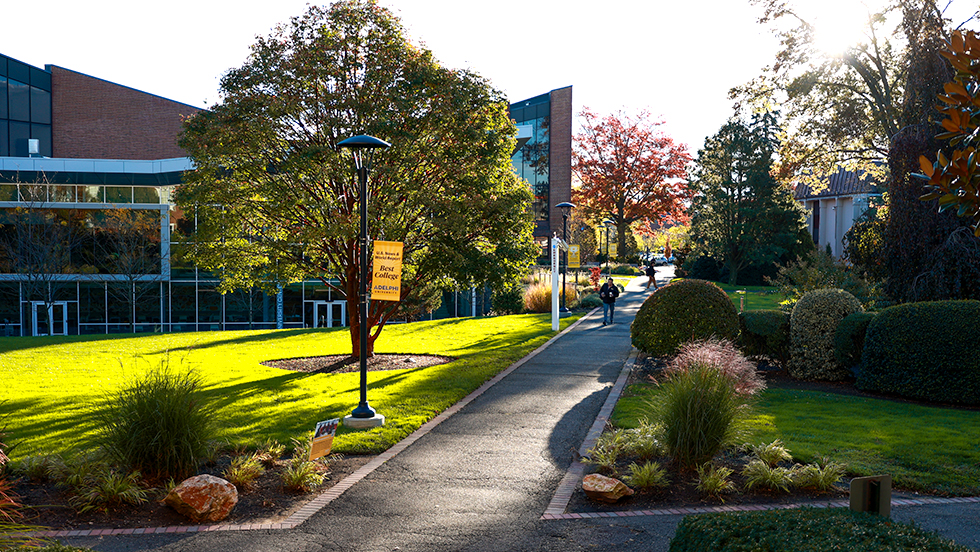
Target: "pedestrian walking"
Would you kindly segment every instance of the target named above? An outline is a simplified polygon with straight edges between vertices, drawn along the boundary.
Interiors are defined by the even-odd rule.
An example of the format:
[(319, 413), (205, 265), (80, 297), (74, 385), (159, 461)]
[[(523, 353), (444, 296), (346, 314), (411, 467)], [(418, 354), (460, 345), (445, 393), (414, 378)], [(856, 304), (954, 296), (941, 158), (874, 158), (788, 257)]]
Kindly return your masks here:
[(645, 273), (648, 278), (646, 288), (648, 291), (652, 282), (655, 290), (659, 288), (658, 287), (656, 281), (656, 274), (655, 263), (651, 261), (651, 263), (645, 268)]
[(614, 323), (614, 315), (616, 298), (619, 296), (619, 289), (615, 284), (613, 278), (610, 277), (600, 290), (600, 297), (603, 303), (603, 326)]

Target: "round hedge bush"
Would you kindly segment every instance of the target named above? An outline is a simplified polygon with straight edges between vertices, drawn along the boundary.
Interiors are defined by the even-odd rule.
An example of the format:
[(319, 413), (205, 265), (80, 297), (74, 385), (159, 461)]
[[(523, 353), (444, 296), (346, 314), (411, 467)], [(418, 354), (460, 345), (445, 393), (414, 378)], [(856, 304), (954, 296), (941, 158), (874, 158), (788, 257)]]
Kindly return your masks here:
[(820, 289), (805, 293), (796, 304), (793, 309), (790, 322), (790, 357), (787, 367), (788, 373), (794, 378), (806, 380), (842, 381), (851, 373), (836, 360), (834, 350), (834, 339), (837, 327), (844, 318), (852, 313), (864, 311), (861, 304), (852, 294), (840, 289)]
[(631, 327), (631, 342), (640, 350), (655, 356), (672, 356), (681, 345), (692, 340), (705, 340), (713, 337), (735, 342), (739, 334), (739, 321), (738, 314), (731, 300), (716, 284), (702, 280), (685, 279), (673, 282), (649, 296), (638, 311)]
[(861, 368), (855, 385), (862, 390), (897, 394), (905, 397), (936, 402), (975, 405), (980, 404), (980, 355), (976, 355), (976, 330), (980, 325), (980, 302), (974, 300), (909, 303), (884, 309), (868, 324)]

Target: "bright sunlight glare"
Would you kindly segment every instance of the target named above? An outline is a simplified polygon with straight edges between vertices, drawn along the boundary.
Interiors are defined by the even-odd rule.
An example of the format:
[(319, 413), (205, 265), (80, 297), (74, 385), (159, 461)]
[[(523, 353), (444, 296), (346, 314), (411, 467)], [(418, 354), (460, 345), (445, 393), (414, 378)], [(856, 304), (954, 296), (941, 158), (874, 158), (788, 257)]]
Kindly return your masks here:
[(869, 12), (878, 7), (871, 3), (849, 0), (810, 0), (807, 6), (813, 14), (812, 20), (815, 27), (815, 44), (821, 51), (833, 56), (842, 54), (845, 50), (866, 40), (866, 35)]

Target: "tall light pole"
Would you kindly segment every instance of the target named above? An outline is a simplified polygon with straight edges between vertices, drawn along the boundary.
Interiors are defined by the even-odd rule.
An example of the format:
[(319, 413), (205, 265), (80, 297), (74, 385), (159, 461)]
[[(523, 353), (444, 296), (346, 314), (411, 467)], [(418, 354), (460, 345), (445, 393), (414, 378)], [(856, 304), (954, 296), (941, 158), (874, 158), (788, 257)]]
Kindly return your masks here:
[(374, 150), (391, 147), (389, 143), (369, 135), (358, 135), (346, 139), (336, 144), (340, 148), (347, 148), (351, 150), (354, 169), (358, 179), (359, 191), (360, 231), (358, 240), (359, 252), (358, 262), (360, 271), (358, 291), (359, 297), (359, 312), (358, 316), (359, 328), (360, 394), (360, 404), (344, 420), (344, 425), (357, 429), (380, 426), (384, 424), (384, 417), (376, 414), (375, 410), (369, 406), (367, 399), (367, 362), (368, 316), (369, 297), (367, 288), (368, 270), (367, 192), (367, 181)]
[(566, 306), (566, 282), (565, 284), (567, 270), (568, 254), (568, 249), (567, 222), (571, 212), (575, 205), (569, 202), (564, 202), (555, 206), (561, 210), (563, 223), (563, 239), (566, 245), (566, 249), (564, 253), (564, 262), (561, 268), (562, 272), (561, 308), (561, 312), (565, 313), (569, 312)]
[(602, 222), (601, 228), (605, 229), (606, 245), (606, 262), (607, 274), (612, 275), (609, 272), (609, 229), (613, 227), (615, 223), (614, 221), (605, 218)]

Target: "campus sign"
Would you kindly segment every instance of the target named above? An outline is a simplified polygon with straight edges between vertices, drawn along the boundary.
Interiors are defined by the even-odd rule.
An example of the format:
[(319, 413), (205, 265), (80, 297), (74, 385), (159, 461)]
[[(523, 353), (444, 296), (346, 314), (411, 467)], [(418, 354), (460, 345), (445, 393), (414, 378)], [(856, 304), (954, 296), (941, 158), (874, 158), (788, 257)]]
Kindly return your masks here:
[(374, 251), (373, 272), (371, 296), (371, 300), (400, 301), (401, 297), (400, 288), (402, 268), (403, 243), (399, 242), (379, 241), (374, 241)]
[(579, 245), (571, 244), (568, 246), (567, 261), (567, 268), (580, 268), (580, 249)]

